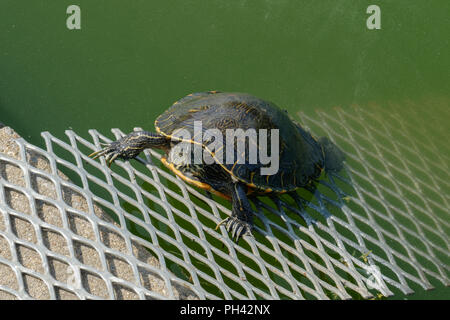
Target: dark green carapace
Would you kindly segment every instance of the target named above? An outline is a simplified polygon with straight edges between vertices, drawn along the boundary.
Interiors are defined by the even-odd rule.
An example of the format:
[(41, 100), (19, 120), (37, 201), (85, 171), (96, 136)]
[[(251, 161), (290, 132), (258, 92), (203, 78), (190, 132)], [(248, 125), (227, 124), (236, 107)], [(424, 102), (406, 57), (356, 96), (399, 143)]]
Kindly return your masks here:
[[(163, 163), (184, 180), (195, 185), (231, 200), (232, 204), (232, 215), (219, 224), (224, 223), (227, 230), (232, 233), (232, 237), (237, 240), (253, 228), (253, 214), (247, 195), (257, 196), (267, 194), (288, 193), (296, 198), (296, 188), (304, 187), (319, 178), (323, 169), (337, 171), (341, 169), (344, 155), (331, 141), (324, 137), (317, 139), (290, 118), (286, 111), (281, 110), (274, 104), (245, 93), (224, 93), (215, 91), (191, 94), (177, 101), (172, 106), (156, 119), (155, 124), (156, 133), (144, 131), (133, 132), (108, 145), (103, 149), (92, 154), (93, 157), (105, 156), (110, 165), (116, 158), (128, 160), (135, 157), (145, 148), (161, 148), (167, 153), (162, 159)], [(241, 156), (245, 161), (236, 161), (239, 157), (237, 144), (232, 144), (235, 162), (218, 161), (218, 152), (209, 148), (211, 140), (197, 140), (195, 126), (201, 123), (201, 134), (210, 129), (215, 129), (222, 133), (223, 151), (231, 142), (225, 138), (228, 131), (255, 129), (257, 133), (261, 129), (268, 129), (267, 141), (263, 148), (271, 150), (271, 129), (278, 129), (278, 157), (279, 165), (276, 173), (268, 175), (261, 174), (261, 169), (267, 165), (259, 161), (249, 161), (249, 151)], [(192, 158), (187, 159), (181, 156), (177, 149), (186, 144), (199, 146), (213, 158), (214, 162), (193, 163)], [(263, 144), (257, 139), (245, 136), (245, 150), (248, 151), (251, 144), (259, 151)], [(182, 128), (188, 133), (189, 138), (177, 135)]]

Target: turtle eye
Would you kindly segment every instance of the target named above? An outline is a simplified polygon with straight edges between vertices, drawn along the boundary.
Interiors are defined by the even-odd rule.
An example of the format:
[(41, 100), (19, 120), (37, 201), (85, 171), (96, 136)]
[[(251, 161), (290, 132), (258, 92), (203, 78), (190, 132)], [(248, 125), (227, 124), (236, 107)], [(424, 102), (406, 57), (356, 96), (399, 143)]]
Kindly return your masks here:
[(288, 113), (288, 110), (284, 109), (283, 111), (286, 113)]

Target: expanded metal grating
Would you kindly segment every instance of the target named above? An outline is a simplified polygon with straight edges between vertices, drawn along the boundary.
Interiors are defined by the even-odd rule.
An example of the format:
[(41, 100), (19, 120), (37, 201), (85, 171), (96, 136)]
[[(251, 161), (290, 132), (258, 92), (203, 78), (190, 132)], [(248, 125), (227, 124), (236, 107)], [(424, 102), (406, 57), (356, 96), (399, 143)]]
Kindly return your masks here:
[[(346, 165), (342, 172), (324, 177), (315, 191), (299, 190), (303, 203), (298, 205), (286, 195), (274, 200), (265, 197), (253, 200), (256, 217), (254, 236), (245, 236), (238, 244), (232, 241), (223, 226), (216, 231), (214, 226), (231, 213), (229, 203), (186, 184), (163, 167), (159, 161), (160, 153), (146, 150), (139, 159), (128, 162), (117, 161), (109, 169), (104, 159), (92, 160), (86, 155), (101, 147), (99, 142), (108, 142), (124, 134), (113, 128), (114, 137), (108, 138), (94, 130), (89, 131), (91, 138), (87, 139), (67, 130), (65, 142), (44, 131), (46, 151), (18, 138), (19, 159), (0, 153), (0, 241), (5, 249), (0, 252), (0, 274), (10, 274), (9, 282), (0, 280), (0, 291), (14, 298), (66, 298), (95, 299), (99, 298), (172, 299), (176, 298), (225, 299), (332, 299), (371, 298), (380, 294), (387, 296), (400, 292), (408, 294), (419, 288), (430, 289), (437, 283), (449, 286), (449, 147), (445, 136), (448, 130), (438, 125), (449, 116), (446, 106), (428, 114), (404, 114), (395, 109), (371, 106), (366, 108), (335, 109), (331, 111), (298, 114), (304, 125), (317, 135), (326, 135), (344, 150), (347, 156)], [(58, 250), (50, 244), (48, 233), (60, 235), (64, 249)], [(23, 175), (23, 181), (10, 181), (5, 173), (8, 166)], [(42, 213), (44, 204), (60, 217), (59, 223), (54, 222)], [(19, 232), (18, 221), (29, 226), (29, 232)], [(14, 204), (14, 199), (26, 202), (26, 210)], [(50, 192), (45, 193), (38, 182), (39, 178)], [(121, 244), (115, 246), (110, 234), (115, 236)], [(25, 258), (34, 256), (34, 265)], [(74, 218), (80, 220), (77, 228)], [(129, 272), (117, 272), (122, 268)]]

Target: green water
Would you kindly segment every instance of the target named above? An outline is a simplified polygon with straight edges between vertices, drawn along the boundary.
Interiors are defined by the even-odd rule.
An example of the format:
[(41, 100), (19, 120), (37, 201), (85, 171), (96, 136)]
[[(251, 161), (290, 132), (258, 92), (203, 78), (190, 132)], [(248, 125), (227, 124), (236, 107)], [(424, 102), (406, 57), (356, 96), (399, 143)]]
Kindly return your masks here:
[[(419, 115), (422, 108), (434, 108), (423, 101), (438, 99), (448, 106), (450, 87), (449, 74), (450, 1), (289, 1), (285, 0), (233, 1), (218, 0), (146, 1), (140, 0), (76, 1), (81, 9), (81, 30), (67, 30), (66, 25), (66, 9), (73, 1), (42, 1), (0, 0), (0, 121), (12, 127), (30, 142), (43, 145), (40, 132), (47, 131), (62, 138), (65, 130), (71, 128), (86, 137), (88, 129), (95, 128), (104, 133), (114, 126), (126, 132), (137, 126), (153, 130), (153, 119), (174, 101), (191, 92), (211, 90), (248, 92), (270, 100), (295, 114), (300, 110), (329, 110), (336, 105), (346, 109), (353, 105), (375, 104), (388, 109), (388, 102), (402, 105), (402, 101), (413, 101), (404, 107), (404, 113), (413, 108)], [(381, 7), (381, 30), (367, 30), (366, 25), (366, 9), (372, 3)], [(448, 291), (437, 283), (438, 288), (431, 293), (418, 292), (410, 298), (449, 298)], [(438, 140), (448, 137), (448, 131), (435, 133)]]

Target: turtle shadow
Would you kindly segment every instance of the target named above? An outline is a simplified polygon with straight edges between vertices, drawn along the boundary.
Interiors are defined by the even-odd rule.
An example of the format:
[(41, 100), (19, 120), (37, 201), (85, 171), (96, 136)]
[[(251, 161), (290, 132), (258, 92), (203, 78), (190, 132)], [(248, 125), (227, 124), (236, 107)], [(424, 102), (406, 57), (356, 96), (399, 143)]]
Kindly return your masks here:
[[(254, 196), (249, 198), (256, 209), (254, 212), (256, 218), (254, 232), (258, 233), (264, 237), (275, 237), (284, 234), (292, 240), (298, 239), (301, 234), (302, 227), (310, 229), (317, 227), (318, 223), (325, 225), (332, 217), (336, 215), (340, 216), (345, 214), (342, 210), (345, 205), (348, 198), (348, 189), (353, 189), (349, 180), (335, 172), (325, 174), (327, 179), (321, 179), (295, 191), (290, 192), (283, 194), (270, 194), (266, 197), (268, 200)], [(343, 181), (346, 185), (345, 190), (337, 184), (337, 180)]]

